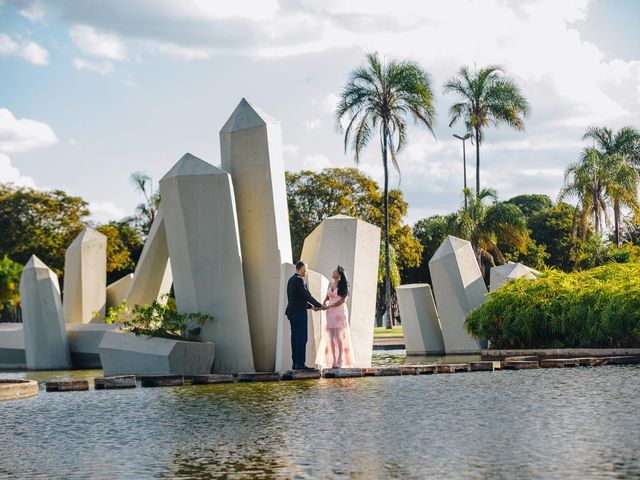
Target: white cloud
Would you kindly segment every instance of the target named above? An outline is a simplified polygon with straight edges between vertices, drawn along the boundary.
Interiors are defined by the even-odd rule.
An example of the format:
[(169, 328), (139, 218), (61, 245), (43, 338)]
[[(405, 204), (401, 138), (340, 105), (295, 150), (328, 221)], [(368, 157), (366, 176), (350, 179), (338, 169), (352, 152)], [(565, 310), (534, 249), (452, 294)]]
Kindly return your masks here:
[(7, 184), (12, 184), (17, 187), (22, 187), (37, 188), (34, 180), (30, 177), (21, 175), (19, 169), (13, 166), (11, 163), (10, 157), (4, 154), (0, 153), (0, 183)]
[(35, 65), (47, 65), (49, 62), (49, 55), (48, 51), (38, 44), (32, 41), (19, 38), (15, 39), (4, 33), (0, 33), (0, 56), (15, 56)]
[(333, 115), (336, 110), (340, 98), (338, 95), (331, 93), (324, 98), (320, 103), (319, 101), (320, 108), (323, 112), (328, 114)]
[(98, 223), (105, 223), (114, 220), (120, 220), (125, 216), (125, 212), (110, 201), (101, 201), (97, 202), (89, 202), (90, 219)]
[(169, 56), (179, 60), (205, 60), (211, 58), (211, 53), (205, 49), (199, 48), (189, 48), (170, 43), (158, 43), (155, 48), (158, 52)]
[(325, 168), (331, 168), (332, 166), (331, 162), (328, 157), (320, 154), (315, 154), (311, 155), (307, 155), (303, 160), (303, 164), (302, 169), (319, 171)]
[(35, 0), (30, 2), (17, 12), (22, 16), (34, 22), (40, 21), (45, 17), (46, 13), (46, 9), (43, 3), (39, 0)]
[(299, 152), (299, 145), (286, 144), (284, 145), (283, 146), (283, 153), (288, 156), (297, 156)]
[(91, 55), (108, 59), (121, 61), (126, 59), (127, 55), (125, 43), (118, 35), (99, 31), (93, 27), (86, 25), (74, 25), (70, 30), (70, 35), (75, 44), (84, 52)]
[(46, 123), (28, 119), (17, 119), (7, 108), (0, 108), (0, 152), (5, 153), (25, 152), (37, 148), (45, 147), (57, 144), (58, 140), (52, 129)]
[(321, 126), (321, 122), (320, 120), (316, 118), (317, 119), (312, 119), (304, 120), (303, 123), (304, 128), (308, 131), (311, 131), (317, 129)]
[(113, 63), (107, 60), (100, 62), (94, 62), (83, 59), (77, 58), (73, 60), (73, 64), (77, 70), (86, 70), (91, 71), (97, 73), (101, 75), (107, 75), (111, 74), (114, 70)]

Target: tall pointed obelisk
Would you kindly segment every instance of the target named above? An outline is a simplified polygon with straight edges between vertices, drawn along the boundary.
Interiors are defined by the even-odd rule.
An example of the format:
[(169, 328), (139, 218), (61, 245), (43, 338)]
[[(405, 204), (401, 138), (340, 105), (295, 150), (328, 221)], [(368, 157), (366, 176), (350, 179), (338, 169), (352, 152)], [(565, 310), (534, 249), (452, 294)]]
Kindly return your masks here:
[(273, 371), (275, 367), (278, 323), (280, 274), (281, 264), (292, 261), (280, 123), (243, 98), (220, 132), (222, 169), (230, 173), (234, 187), (242, 252), (244, 277), (252, 345), (256, 369), (262, 371)]
[(247, 311), (241, 252), (236, 215), (233, 187), (229, 174), (192, 155), (187, 152), (160, 181), (163, 213), (177, 307), (180, 312), (197, 312), (212, 315), (214, 320), (203, 325), (201, 338), (216, 344), (214, 371), (219, 372), (253, 371), (254, 367)]

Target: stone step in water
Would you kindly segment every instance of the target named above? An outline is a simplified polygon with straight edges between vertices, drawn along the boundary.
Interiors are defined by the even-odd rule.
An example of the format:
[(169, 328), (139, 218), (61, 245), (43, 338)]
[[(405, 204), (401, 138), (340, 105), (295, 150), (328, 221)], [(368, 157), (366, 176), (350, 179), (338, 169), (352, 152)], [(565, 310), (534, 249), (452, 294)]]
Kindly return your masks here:
[(500, 369), (501, 365), (499, 361), (479, 361), (477, 362), (470, 362), (470, 371), (474, 372), (483, 371), (492, 371)]
[(46, 382), (45, 387), (46, 391), (49, 392), (78, 391), (84, 391), (89, 390), (89, 382), (85, 380), (61, 380), (59, 381), (52, 381)]
[(631, 365), (640, 364), (640, 356), (618, 356), (614, 357), (602, 357), (606, 365)]
[(578, 362), (579, 366), (596, 366), (603, 365), (606, 361), (601, 358), (595, 357), (585, 357), (581, 358), (573, 358), (572, 360)]
[(184, 386), (184, 379), (182, 375), (149, 375), (147, 376), (139, 376), (138, 378), (140, 381), (142, 387), (165, 387)]
[(235, 378), (233, 374), (203, 374), (199, 375), (192, 375), (191, 381), (193, 385), (206, 385), (211, 384), (230, 383), (234, 382)]
[(542, 359), (539, 364), (540, 368), (557, 368), (576, 367), (580, 365), (578, 361), (574, 359)]
[(100, 377), (94, 379), (94, 387), (96, 390), (111, 389), (117, 389), (136, 388), (136, 379), (135, 375), (124, 375), (122, 376)]
[(270, 372), (244, 372), (238, 374), (237, 378), (239, 382), (262, 382), (275, 381), (279, 381), (282, 379), (278, 373)]
[(13, 379), (0, 379), (0, 400), (13, 400), (33, 396), (38, 393), (38, 384), (35, 380)]
[(282, 380), (304, 380), (317, 379), (321, 378), (321, 372), (318, 370), (309, 371), (299, 370), (290, 370), (282, 373)]
[(339, 368), (334, 369), (322, 369), (322, 377), (327, 378), (346, 378), (359, 377), (363, 376), (363, 368), (345, 368), (343, 369)]
[(507, 360), (503, 363), (502, 368), (506, 370), (514, 370), (531, 369), (535, 369), (539, 368), (539, 362), (532, 360)]

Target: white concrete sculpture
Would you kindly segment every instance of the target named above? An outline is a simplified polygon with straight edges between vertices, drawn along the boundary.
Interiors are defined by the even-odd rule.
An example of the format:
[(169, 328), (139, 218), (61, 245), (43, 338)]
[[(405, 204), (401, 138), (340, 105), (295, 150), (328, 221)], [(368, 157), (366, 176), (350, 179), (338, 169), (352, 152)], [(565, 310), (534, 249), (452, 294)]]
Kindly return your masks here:
[(280, 123), (243, 98), (220, 132), (221, 158), (221, 167), (231, 175), (235, 194), (248, 313), (255, 367), (258, 371), (274, 371), (275, 367), (279, 302), (278, 301), (280, 264), (292, 261)]
[(21, 273), (20, 289), (26, 361), (27, 369), (40, 370), (67, 369), (71, 367), (71, 361), (60, 296), (59, 282), (56, 274), (33, 254)]
[[(283, 372), (292, 369), (291, 329), (289, 321), (285, 314), (287, 302), (287, 295), (286, 291), (289, 278), (296, 272), (294, 264), (284, 263), (282, 267), (281, 285), (279, 299), (279, 311), (278, 318), (275, 372)], [(308, 335), (306, 350), (306, 365), (313, 366), (316, 357), (317, 351), (326, 322), (326, 316), (324, 311), (318, 311), (308, 310), (308, 321), (307, 325)], [(325, 276), (308, 269), (306, 279), (309, 290), (312, 296), (321, 302), (324, 298), (328, 288), (329, 282)]]
[(117, 330), (119, 326), (112, 324), (97, 324), (67, 324), (66, 328), (73, 367), (83, 369), (91, 369), (102, 368), (101, 365), (98, 348), (105, 334), (109, 332)]
[(483, 343), (472, 338), (464, 329), (464, 324), (467, 314), (485, 301), (487, 291), (470, 242), (449, 235), (436, 251), (430, 261), (429, 265), (436, 303), (442, 329), (445, 350), (447, 354), (463, 354), (480, 352)]
[(162, 300), (170, 291), (173, 280), (166, 235), (163, 209), (161, 204), (158, 209), (134, 272), (133, 281), (125, 298), (130, 305), (146, 305), (158, 300)]
[(202, 329), (201, 338), (216, 344), (215, 372), (254, 371), (254, 366), (244, 284), (241, 253), (233, 188), (229, 174), (190, 154), (185, 154), (160, 181), (165, 228), (173, 278), (177, 307), (180, 312), (197, 312), (212, 315), (214, 320), (205, 324)]
[(509, 264), (492, 267), (490, 271), (490, 291), (494, 291), (504, 284), (514, 279), (524, 277), (530, 280), (534, 280), (541, 274), (536, 270), (532, 269), (520, 263), (509, 262)]
[(214, 344), (206, 342), (193, 342), (147, 336), (118, 332), (108, 332), (104, 336), (99, 347), (100, 359), (105, 376), (121, 375), (168, 374), (193, 375), (209, 373), (214, 360), (215, 348)]
[(326, 218), (305, 240), (301, 258), (308, 263), (309, 268), (329, 278), (338, 265), (342, 266), (350, 283), (351, 291), (347, 304), (349, 311), (351, 336), (355, 357), (355, 367), (370, 367), (373, 344), (373, 335), (376, 299), (380, 241), (380, 228), (358, 219), (342, 215)]
[(23, 323), (0, 323), (0, 369), (22, 369), (26, 368), (25, 344), (24, 345)]
[(396, 290), (402, 323), (406, 351), (406, 355), (430, 355), (441, 354), (445, 352), (442, 333), (442, 329), (434, 301), (430, 285), (426, 284), (409, 284), (398, 286)]
[[(104, 321), (106, 298), (106, 259), (107, 237), (101, 233), (89, 227), (85, 227), (66, 250), (64, 271), (63, 310), (66, 323), (99, 323)], [(95, 311), (99, 314), (94, 317)]]
[(110, 308), (115, 308), (124, 301), (133, 281), (134, 275), (130, 273), (108, 285), (106, 291), (106, 306), (107, 310)]

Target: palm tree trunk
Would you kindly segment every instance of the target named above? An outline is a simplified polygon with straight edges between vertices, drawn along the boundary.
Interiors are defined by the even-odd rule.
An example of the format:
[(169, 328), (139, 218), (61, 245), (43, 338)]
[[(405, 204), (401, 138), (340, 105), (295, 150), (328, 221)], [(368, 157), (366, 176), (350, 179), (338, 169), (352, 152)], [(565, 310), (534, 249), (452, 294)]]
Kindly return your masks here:
[(614, 201), (614, 229), (615, 243), (617, 247), (620, 247), (620, 227), (619, 223), (620, 217), (620, 207), (619, 200), (616, 198)]
[(475, 127), (476, 147), (476, 198), (478, 198), (480, 191), (480, 169), (479, 136), (479, 127)]
[(387, 316), (387, 323), (386, 328), (391, 329), (392, 327), (391, 316), (391, 296), (390, 273), (389, 231), (388, 193), (388, 169), (387, 146), (388, 127), (386, 121), (383, 123), (383, 148), (384, 186), (384, 227), (385, 271), (385, 293), (385, 312)]
[(594, 188), (593, 200), (594, 204), (593, 206), (594, 216), (594, 224), (595, 232), (596, 236), (598, 236), (600, 228), (599, 221), (599, 208), (598, 197), (596, 192)]

